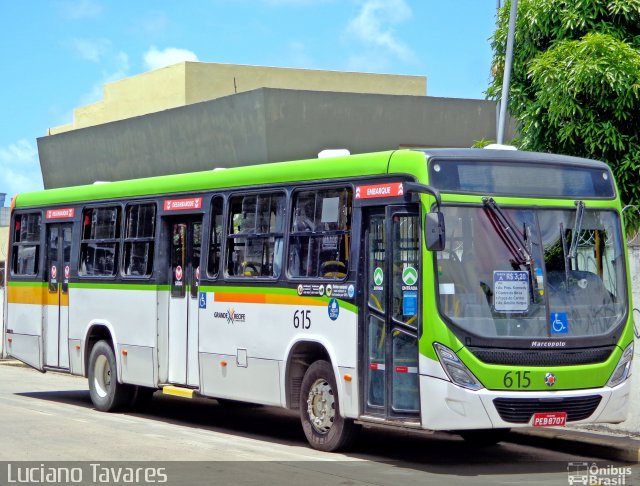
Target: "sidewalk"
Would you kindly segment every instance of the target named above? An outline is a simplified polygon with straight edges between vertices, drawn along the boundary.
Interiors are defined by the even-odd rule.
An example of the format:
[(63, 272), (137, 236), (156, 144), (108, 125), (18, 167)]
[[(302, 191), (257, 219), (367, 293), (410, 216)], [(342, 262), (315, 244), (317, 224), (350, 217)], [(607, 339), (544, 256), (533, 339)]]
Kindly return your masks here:
[(513, 443), (521, 444), (569, 453), (591, 456), (609, 460), (633, 463), (640, 463), (640, 440), (632, 438), (572, 429), (551, 428), (547, 429), (532, 428), (513, 429), (507, 441)]
[(24, 367), (28, 367), (28, 366), (20, 361), (15, 359), (11, 357), (8, 357), (4, 358), (0, 357), (0, 365), (11, 366)]

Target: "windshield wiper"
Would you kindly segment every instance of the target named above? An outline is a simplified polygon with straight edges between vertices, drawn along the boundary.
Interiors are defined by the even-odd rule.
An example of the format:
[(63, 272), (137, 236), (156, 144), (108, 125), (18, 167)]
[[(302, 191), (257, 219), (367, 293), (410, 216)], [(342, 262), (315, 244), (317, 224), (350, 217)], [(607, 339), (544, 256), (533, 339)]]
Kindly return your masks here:
[(560, 222), (560, 233), (565, 271), (565, 287), (568, 292), (571, 267), (571, 260), (576, 258), (579, 239), (579, 234), (581, 230), (585, 207), (584, 201), (576, 201), (576, 206), (577, 206), (571, 242), (569, 249), (567, 249), (567, 242), (564, 227), (562, 222)]
[(559, 223), (561, 244), (563, 254), (563, 258), (565, 270), (565, 289), (567, 292), (569, 288), (570, 266), (571, 258), (569, 253), (567, 249), (567, 242), (565, 234), (564, 226), (562, 222)]
[(584, 215), (585, 205), (583, 201), (576, 201), (576, 206), (577, 206), (574, 224), (574, 227), (571, 244), (569, 250), (569, 258), (575, 258), (577, 254), (577, 249), (579, 237), (579, 234), (581, 231), (583, 217)]
[(525, 264), (530, 266), (532, 262), (532, 256), (528, 249), (526, 244), (518, 231), (513, 228), (513, 224), (504, 212), (498, 205), (493, 198), (488, 198), (484, 197), (483, 201), (485, 208), (496, 231), (514, 257), (514, 263), (520, 266)]

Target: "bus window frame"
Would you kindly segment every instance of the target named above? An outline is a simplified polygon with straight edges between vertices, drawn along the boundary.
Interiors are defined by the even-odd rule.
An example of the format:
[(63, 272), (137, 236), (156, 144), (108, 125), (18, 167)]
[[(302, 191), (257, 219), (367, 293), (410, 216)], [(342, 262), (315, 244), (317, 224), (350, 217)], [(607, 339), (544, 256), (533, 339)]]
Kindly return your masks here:
[[(203, 250), (201, 256), (201, 268), (205, 269), (201, 274), (200, 280), (215, 281), (223, 280), (225, 276), (226, 247), (227, 239), (228, 217), (227, 213), (229, 194), (221, 192), (215, 192), (206, 194), (207, 200), (207, 206), (209, 209), (205, 214), (205, 218), (203, 218), (203, 237), (202, 246)], [(216, 198), (220, 198), (222, 202), (222, 212), (221, 210), (222, 223), (220, 249), (220, 256), (215, 275), (209, 274), (209, 266), (210, 252), (212, 240), (211, 239), (213, 228), (215, 224), (213, 217), (213, 203)], [(203, 201), (203, 208), (205, 203)], [(202, 266), (203, 262), (205, 266)]]
[[(224, 239), (223, 253), (221, 260), (222, 267), (218, 274), (218, 280), (222, 277), (225, 281), (240, 282), (261, 281), (278, 282), (284, 278), (286, 280), (285, 270), (286, 240), (288, 233), (287, 222), (288, 224), (290, 199), (290, 189), (285, 183), (277, 186), (272, 185), (253, 191), (243, 188), (238, 191), (231, 191), (226, 193), (226, 197), (224, 201), (224, 219), (223, 223)], [(228, 272), (229, 268), (230, 254), (229, 255), (230, 248), (229, 241), (235, 239), (239, 233), (229, 233), (233, 226), (232, 217), (231, 201), (236, 197), (257, 196), (268, 194), (276, 194), (279, 193), (284, 197), (283, 214), (283, 224), (280, 236), (283, 240), (282, 245), (282, 249), (280, 273), (276, 276), (272, 275), (268, 276), (256, 275), (252, 276), (232, 275)], [(271, 236), (275, 236), (279, 233), (252, 233), (253, 238), (262, 240), (267, 239)], [(209, 211), (209, 224), (208, 233), (210, 233), (211, 227), (211, 214)], [(212, 197), (210, 197), (208, 203), (211, 208)], [(207, 265), (208, 263), (208, 254), (209, 246), (207, 246)], [(272, 267), (275, 261), (275, 256), (272, 265)], [(210, 245), (210, 240), (206, 242)]]
[[(76, 271), (77, 279), (88, 280), (100, 280), (115, 281), (122, 278), (121, 271), (121, 262), (123, 258), (122, 252), (123, 248), (123, 226), (124, 208), (125, 204), (117, 200), (112, 200), (105, 203), (95, 204), (90, 204), (80, 207), (80, 217), (78, 237), (78, 249)], [(90, 209), (99, 209), (101, 208), (117, 208), (120, 212), (116, 228), (118, 232), (118, 236), (113, 239), (109, 239), (109, 241), (114, 241), (118, 247), (115, 263), (118, 266), (112, 275), (92, 275), (82, 274), (80, 270), (82, 263), (82, 246), (85, 241), (83, 237), (84, 229), (84, 220), (85, 210)], [(89, 241), (96, 241), (94, 240), (86, 240)]]
[[(355, 203), (355, 185), (353, 180), (343, 181), (334, 181), (328, 184), (313, 184), (313, 182), (303, 185), (296, 185), (288, 187), (288, 204), (287, 208), (289, 212), (285, 233), (286, 239), (284, 247), (284, 255), (288, 257), (283, 259), (283, 273), (285, 280), (297, 283), (311, 281), (319, 281), (331, 283), (343, 283), (349, 280), (352, 271), (353, 265), (354, 246), (353, 241), (354, 227)], [(350, 228), (343, 235), (348, 235), (352, 241), (349, 247), (347, 258), (348, 264), (346, 267), (345, 276), (340, 278), (333, 278), (321, 276), (293, 276), (290, 271), (288, 256), (291, 250), (292, 227), (294, 215), (294, 196), (297, 192), (306, 191), (313, 191), (318, 192), (332, 189), (342, 189), (350, 191), (351, 201)]]
[[(121, 242), (119, 252), (119, 268), (115, 275), (124, 280), (148, 281), (153, 279), (157, 269), (156, 266), (158, 254), (158, 242), (160, 238), (159, 231), (159, 223), (160, 219), (159, 212), (159, 206), (157, 198), (149, 198), (149, 199), (129, 201), (122, 206), (121, 217), (120, 238)], [(150, 274), (146, 275), (125, 275), (124, 271), (125, 265), (125, 243), (146, 242), (148, 241), (153, 242), (152, 261), (152, 266)], [(136, 206), (147, 205), (153, 205), (155, 209), (154, 218), (154, 229), (152, 237), (138, 238), (126, 238), (127, 210), (132, 206)], [(80, 223), (80, 246), (82, 243), (82, 230), (83, 220)], [(77, 259), (80, 260), (81, 248), (79, 247), (80, 252)], [(82, 208), (82, 216), (85, 208)]]
[[(5, 270), (8, 264), (9, 268), (5, 276), (5, 287), (8, 280), (20, 280), (31, 281), (42, 278), (44, 274), (44, 253), (43, 248), (45, 244), (45, 237), (43, 229), (45, 224), (43, 210), (38, 208), (24, 208), (26, 209), (14, 210), (11, 216), (10, 223), (10, 239), (8, 251), (12, 257), (5, 262)], [(27, 214), (39, 214), (40, 218), (39, 242), (27, 242), (31, 245), (35, 244), (37, 247), (37, 258), (35, 259), (37, 267), (36, 273), (32, 274), (20, 274), (14, 272), (14, 268), (13, 261), (17, 256), (15, 248), (19, 246), (28, 246), (15, 241), (15, 223), (17, 218)]]

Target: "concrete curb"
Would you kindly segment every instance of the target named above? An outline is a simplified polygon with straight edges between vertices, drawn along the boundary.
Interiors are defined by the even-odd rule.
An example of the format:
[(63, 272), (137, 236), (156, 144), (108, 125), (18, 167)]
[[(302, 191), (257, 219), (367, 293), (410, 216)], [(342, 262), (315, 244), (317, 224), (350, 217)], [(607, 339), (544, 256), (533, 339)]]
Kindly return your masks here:
[(564, 452), (590, 456), (617, 461), (633, 463), (640, 463), (640, 440), (631, 438), (575, 430), (554, 428), (544, 429), (524, 428), (526, 429), (513, 429), (505, 441), (513, 443), (528, 445)]

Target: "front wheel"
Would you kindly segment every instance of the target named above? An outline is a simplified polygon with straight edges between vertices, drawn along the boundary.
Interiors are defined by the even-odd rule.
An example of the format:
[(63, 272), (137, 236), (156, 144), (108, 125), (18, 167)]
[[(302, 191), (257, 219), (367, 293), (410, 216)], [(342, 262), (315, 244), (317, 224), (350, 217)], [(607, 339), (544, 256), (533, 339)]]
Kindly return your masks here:
[(122, 410), (130, 405), (132, 401), (135, 388), (130, 385), (118, 383), (116, 361), (113, 350), (109, 344), (105, 341), (99, 341), (94, 346), (90, 354), (88, 375), (90, 395), (92, 401), (96, 409), (107, 412), (113, 412)]
[(338, 450), (347, 446), (355, 435), (354, 430), (355, 426), (352, 419), (347, 419), (340, 416), (337, 387), (332, 367), (327, 361), (316, 361), (309, 367), (304, 376), (301, 387), (300, 404), (301, 423), (306, 437), (311, 446), (315, 449), (328, 452)]

